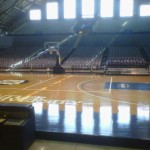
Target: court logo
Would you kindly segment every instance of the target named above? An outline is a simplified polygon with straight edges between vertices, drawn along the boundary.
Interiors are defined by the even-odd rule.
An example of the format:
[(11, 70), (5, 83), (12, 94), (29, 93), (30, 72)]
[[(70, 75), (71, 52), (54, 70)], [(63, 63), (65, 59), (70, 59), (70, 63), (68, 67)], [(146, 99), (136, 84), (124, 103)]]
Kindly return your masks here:
[(0, 80), (0, 85), (16, 85), (26, 83), (29, 81), (25, 80)]
[(129, 84), (125, 83), (122, 83), (118, 85), (120, 87), (118, 88), (125, 89), (129, 88)]

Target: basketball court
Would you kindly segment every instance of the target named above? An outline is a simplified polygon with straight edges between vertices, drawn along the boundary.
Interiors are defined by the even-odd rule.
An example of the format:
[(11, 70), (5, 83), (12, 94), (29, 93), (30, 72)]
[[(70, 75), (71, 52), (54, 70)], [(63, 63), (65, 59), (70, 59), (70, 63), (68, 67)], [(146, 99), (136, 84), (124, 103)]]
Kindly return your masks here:
[(29, 103), (34, 105), (36, 120), (36, 130), (39, 131), (83, 134), (90, 135), (98, 135), (142, 139), (146, 139), (150, 138), (149, 114), (150, 108), (150, 103), (149, 99), (150, 95), (150, 76), (110, 76), (95, 74), (71, 74), (57, 75), (45, 73), (21, 73), (0, 73), (0, 103)]

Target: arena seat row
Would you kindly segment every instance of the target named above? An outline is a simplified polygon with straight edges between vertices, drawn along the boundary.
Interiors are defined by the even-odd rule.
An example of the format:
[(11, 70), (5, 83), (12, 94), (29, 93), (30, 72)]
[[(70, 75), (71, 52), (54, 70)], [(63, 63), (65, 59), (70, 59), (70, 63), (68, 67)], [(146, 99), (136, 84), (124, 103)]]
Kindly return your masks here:
[[(37, 53), (40, 48), (30, 47), (32, 48), (16, 48), (4, 49), (0, 50), (0, 68), (8, 68), (13, 64), (15, 64), (21, 61), (23, 61), (23, 63), (19, 66), (22, 68), (44, 69), (48, 68), (52, 68), (55, 64), (55, 54), (51, 55), (48, 51), (40, 51), (43, 53)], [(101, 60), (101, 54), (99, 54), (103, 51), (104, 47), (90, 46), (80, 46), (75, 49), (75, 50), (73, 54), (63, 63), (63, 67), (66, 69), (80, 69), (84, 70), (95, 69), (95, 70), (100, 68)], [(141, 53), (138, 47), (110, 47), (109, 50), (108, 54), (108, 58), (105, 63), (107, 67), (141, 67), (145, 66), (146, 62)], [(60, 52), (61, 58), (63, 58), (68, 54), (71, 49), (71, 46), (63, 46), (60, 48)], [(36, 57), (33, 59), (31, 59), (34, 53), (36, 53)], [(149, 51), (148, 50), (146, 51), (149, 57), (150, 57)]]
[(92, 69), (96, 68), (95, 69), (100, 67), (100, 59), (99, 54), (102, 48), (97, 47), (93, 46), (81, 46), (76, 49), (76, 50), (68, 59), (63, 65), (64, 68), (69, 69), (75, 69), (73, 68), (82, 69), (87, 69), (94, 68)]
[(109, 52), (108, 59), (106, 65), (109, 67), (140, 67), (145, 66), (146, 62), (143, 57), (138, 47), (111, 47)]
[[(23, 65), (24, 68), (33, 68), (37, 69), (40, 68), (38, 69), (53, 68), (51, 67), (55, 66), (56, 62), (55, 58), (55, 54), (53, 53), (49, 54), (51, 53), (48, 51), (44, 52), (41, 56), (39, 56), (32, 60), (28, 62)], [(71, 47), (69, 46), (64, 46), (63, 48), (62, 46), (59, 50), (60, 54), (62, 58), (68, 53)]]
[[(0, 66), (2, 68), (9, 68), (12, 64), (16, 64), (16, 63), (25, 59), (27, 59), (20, 66), (20, 67), (25, 68), (34, 68), (38, 69), (50, 68), (54, 66), (56, 62), (55, 61), (55, 56), (50, 54), (48, 51), (43, 53), (43, 54), (38, 56), (33, 59), (30, 59), (30, 56), (36, 52), (35, 49), (31, 48), (30, 49), (22, 48), (13, 48), (8, 51), (3, 55), (0, 58), (1, 65)], [(71, 55), (63, 65), (64, 67), (68, 69), (72, 68), (83, 69), (88, 69), (92, 67), (94, 70), (94, 68), (98, 68), (100, 64), (100, 62), (98, 54), (100, 50), (98, 47), (89, 47), (85, 46), (87, 47), (81, 47), (77, 48), (75, 52)], [(72, 47), (66, 46), (60, 48), (60, 54), (62, 58), (65, 57), (71, 48)]]
[(28, 48), (13, 48), (1, 49), (0, 52), (1, 50), (0, 57), (0, 65), (1, 63), (0, 67), (3, 68), (8, 68), (13, 64), (15, 64), (19, 62), (32, 55), (35, 51), (35, 50), (39, 49), (38, 50), (41, 48), (37, 47), (39, 48), (35, 47), (30, 47)]
[[(39, 47), (31, 47), (29, 48), (13, 48), (1, 49), (0, 52), (0, 68), (8, 68), (13, 64), (15, 64), (21, 61), (23, 61), (23, 65), (22, 63), (19, 67), (24, 68), (44, 68), (53, 67), (55, 64), (55, 59), (53, 55), (50, 55), (50, 53), (48, 51), (40, 56), (40, 55), (38, 56), (38, 50), (40, 54), (40, 51), (39, 50), (43, 48)], [(69, 47), (65, 47), (63, 48), (62, 57), (66, 53), (68, 49), (67, 48)], [(33, 60), (32, 58), (32, 54), (33, 56), (36, 52), (37, 58), (36, 56)], [(27, 61), (24, 61), (25, 60)]]

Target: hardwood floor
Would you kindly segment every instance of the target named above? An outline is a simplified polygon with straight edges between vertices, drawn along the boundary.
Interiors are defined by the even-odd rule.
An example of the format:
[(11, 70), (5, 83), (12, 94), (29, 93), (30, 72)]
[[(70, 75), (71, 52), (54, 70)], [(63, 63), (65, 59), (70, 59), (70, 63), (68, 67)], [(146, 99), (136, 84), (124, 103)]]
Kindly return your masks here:
[(32, 73), (15, 73), (11, 74), (7, 73), (0, 73), (0, 103), (29, 103), (33, 105), (35, 110), (36, 124), (36, 131), (52, 132), (71, 133), (87, 135), (105, 136), (142, 139), (150, 139), (150, 124), (149, 126), (150, 118), (150, 76), (109, 76), (94, 74), (73, 74), (57, 75), (42, 73), (44, 74)]

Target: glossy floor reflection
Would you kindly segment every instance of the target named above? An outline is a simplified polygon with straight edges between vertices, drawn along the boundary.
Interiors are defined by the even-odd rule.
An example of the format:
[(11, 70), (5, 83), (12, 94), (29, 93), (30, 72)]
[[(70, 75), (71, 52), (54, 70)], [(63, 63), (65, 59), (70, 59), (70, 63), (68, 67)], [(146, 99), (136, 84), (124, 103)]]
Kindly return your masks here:
[(141, 150), (139, 149), (134, 149), (128, 148), (116, 147), (102, 146), (94, 145), (86, 144), (72, 143), (64, 142), (50, 141), (40, 140), (36, 140), (31, 146), (29, 149), (30, 150)]
[[(116, 113), (116, 114), (112, 112), (113, 107), (108, 105), (104, 106), (99, 106), (96, 111), (93, 105), (89, 103), (84, 104), (76, 105), (75, 104), (70, 102), (63, 104), (60, 105), (55, 103), (49, 103), (48, 105), (38, 102), (37, 102), (33, 104), (35, 109), (36, 125), (36, 129), (39, 131), (55, 132), (72, 133), (80, 134), (97, 135), (99, 135), (121, 137), (145, 139), (149, 139), (150, 137), (150, 130), (149, 111), (149, 107), (142, 108), (144, 107), (138, 106), (137, 107), (137, 115), (132, 115), (131, 112), (131, 107), (128, 105), (121, 105), (123, 104), (118, 105), (118, 113)], [(49, 107), (45, 110), (44, 107)], [(78, 112), (79, 106), (81, 111), (79, 111)]]
[[(43, 109), (43, 104), (39, 102), (33, 104), (35, 108), (36, 124), (36, 126), (37, 130), (41, 131), (62, 132), (70, 133), (85, 134), (95, 135), (116, 136), (120, 137), (139, 138), (150, 138), (150, 128), (149, 111), (149, 107), (146, 107), (143, 111), (143, 107), (139, 106), (138, 105), (137, 111), (137, 115), (131, 115), (130, 110), (131, 112), (131, 108), (127, 105), (119, 105), (118, 108), (118, 113), (116, 114), (112, 113), (112, 107), (108, 105), (106, 106), (101, 106), (99, 107), (99, 111), (94, 111), (94, 107), (91, 105), (86, 103), (81, 106), (77, 106), (71, 103), (67, 103), (60, 107), (60, 105), (58, 104), (48, 104), (48, 109)], [(82, 111), (77, 111), (77, 107), (81, 107)], [(62, 111), (62, 107), (65, 109), (63, 110)]]

